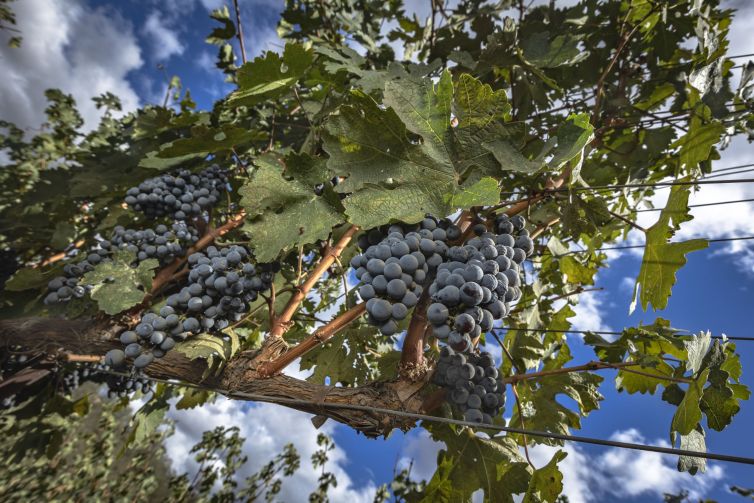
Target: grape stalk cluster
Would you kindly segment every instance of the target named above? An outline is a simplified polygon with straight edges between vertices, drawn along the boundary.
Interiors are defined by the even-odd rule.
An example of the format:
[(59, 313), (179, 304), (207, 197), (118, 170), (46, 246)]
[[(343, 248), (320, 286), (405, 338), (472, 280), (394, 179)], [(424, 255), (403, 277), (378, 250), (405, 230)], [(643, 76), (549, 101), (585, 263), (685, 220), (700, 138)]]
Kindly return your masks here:
[(190, 335), (205, 332), (219, 333), (231, 323), (241, 320), (260, 293), (269, 290), (276, 273), (279, 269), (279, 264), (252, 264), (247, 248), (234, 245), (217, 249), (212, 245), (203, 252), (192, 253), (187, 259), (191, 268), (188, 275), (188, 283), (179, 292), (169, 296), (165, 305), (157, 313), (151, 312), (145, 313), (133, 330), (127, 330), (120, 335), (120, 340), (125, 346), (125, 350), (115, 349), (106, 354), (106, 364), (117, 368), (125, 365), (127, 357), (133, 359), (133, 366), (138, 369), (146, 367), (156, 358), (161, 358), (176, 345), (176, 340), (183, 340)]
[(494, 365), (494, 359), (490, 353), (484, 352), (477, 354), (462, 354), (445, 345), (441, 351), (435, 372), (433, 376), (433, 382), (447, 391), (447, 398), (463, 414), (466, 421), (483, 424), (493, 424), (493, 418), (498, 416), (505, 404), (505, 385)]
[(375, 229), (359, 238), (359, 244), (364, 251), (352, 259), (350, 263), (355, 270), (356, 277), (360, 280), (359, 295), (366, 303), (367, 319), (369, 323), (377, 327), (383, 335), (394, 335), (398, 330), (398, 324), (418, 302), (427, 280), (443, 262), (448, 251), (447, 241), (458, 239), (461, 235), (460, 229), (447, 219), (438, 220), (429, 215), (418, 225), (392, 225), (387, 228), (387, 236), (383, 235), (385, 229)]

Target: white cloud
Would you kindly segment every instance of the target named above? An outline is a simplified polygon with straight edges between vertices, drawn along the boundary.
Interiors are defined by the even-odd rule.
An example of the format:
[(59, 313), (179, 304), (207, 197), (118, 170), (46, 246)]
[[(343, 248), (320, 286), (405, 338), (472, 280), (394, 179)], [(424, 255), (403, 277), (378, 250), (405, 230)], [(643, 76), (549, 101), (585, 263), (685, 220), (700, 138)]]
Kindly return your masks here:
[[(166, 440), (166, 447), (174, 469), (179, 472), (195, 473), (197, 466), (190, 452), (191, 447), (200, 440), (203, 432), (219, 426), (239, 426), (241, 436), (247, 438), (242, 449), (248, 460), (238, 473), (240, 480), (255, 472), (280, 452), (285, 444), (293, 442), (301, 458), (301, 467), (291, 478), (286, 478), (278, 500), (283, 501), (300, 501), (316, 487), (320, 471), (313, 470), (310, 460), (311, 456), (318, 448), (316, 442), (317, 432), (310, 420), (310, 415), (280, 406), (268, 404), (251, 404), (219, 397), (215, 402), (194, 409), (180, 410), (171, 409), (169, 417), (176, 421), (176, 432)], [(325, 468), (336, 476), (339, 485), (329, 492), (331, 501), (353, 503), (372, 502), (376, 487), (371, 483), (365, 487), (355, 488), (350, 477), (344, 468), (347, 462), (346, 453), (337, 446), (329, 455), (330, 459)], [(331, 435), (336, 427), (334, 423), (328, 422), (319, 430)]]
[(182, 55), (185, 49), (176, 32), (166, 26), (162, 19), (157, 11), (153, 11), (148, 17), (143, 28), (143, 32), (150, 41), (152, 48), (152, 54), (154, 58), (159, 61), (164, 61), (175, 55)]
[(22, 31), (23, 41), (20, 48), (9, 48), (3, 43), (0, 47), (0, 72), (4, 76), (0, 81), (0, 116), (23, 127), (38, 127), (44, 120), (45, 97), (43, 92), (49, 88), (58, 88), (74, 96), (89, 129), (95, 126), (101, 114), (91, 101), (91, 97), (109, 91), (120, 97), (125, 111), (133, 110), (139, 103), (139, 97), (126, 79), (129, 72), (141, 67), (142, 61), (139, 47), (134, 37), (129, 23), (111, 10), (92, 9), (75, 0), (60, 2), (53, 0), (29, 0), (12, 5), (18, 17), (18, 28)]

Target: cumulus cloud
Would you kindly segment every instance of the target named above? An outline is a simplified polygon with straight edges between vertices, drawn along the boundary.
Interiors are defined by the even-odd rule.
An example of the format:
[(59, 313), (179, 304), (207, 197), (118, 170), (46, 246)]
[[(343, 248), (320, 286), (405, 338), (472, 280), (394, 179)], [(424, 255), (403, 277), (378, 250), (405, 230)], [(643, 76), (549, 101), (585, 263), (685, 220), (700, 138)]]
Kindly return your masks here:
[[(215, 402), (194, 409), (184, 410), (171, 409), (169, 417), (177, 422), (175, 433), (166, 440), (166, 448), (174, 470), (194, 474), (198, 467), (190, 452), (191, 447), (200, 440), (203, 432), (219, 426), (239, 426), (241, 436), (247, 438), (242, 448), (249, 461), (241, 468), (238, 474), (242, 479), (255, 472), (281, 451), (285, 444), (293, 442), (301, 457), (301, 468), (291, 477), (286, 479), (278, 499), (282, 501), (299, 501), (316, 488), (320, 471), (312, 469), (310, 457), (318, 448), (316, 442), (317, 432), (310, 420), (310, 415), (280, 406), (268, 404), (253, 405), (219, 397)], [(330, 453), (327, 469), (337, 477), (338, 485), (329, 493), (332, 502), (367, 503), (373, 500), (376, 487), (372, 484), (357, 488), (344, 468), (347, 462), (346, 454), (339, 446)], [(319, 431), (332, 435), (336, 426), (328, 421)]]
[(183, 54), (185, 48), (178, 38), (178, 33), (166, 26), (159, 12), (153, 11), (147, 18), (143, 28), (143, 33), (150, 41), (152, 48), (152, 54), (154, 58), (159, 61), (164, 61), (175, 55), (179, 55)]
[(116, 13), (110, 10), (88, 8), (79, 1), (58, 2), (54, 0), (27, 0), (13, 5), (23, 37), (23, 44), (18, 49), (0, 46), (0, 107), (2, 118), (14, 122), (22, 127), (38, 127), (44, 120), (45, 97), (43, 92), (49, 88), (58, 88), (74, 96), (88, 128), (96, 126), (100, 113), (91, 101), (92, 97), (108, 91), (120, 96), (125, 111), (133, 110), (139, 103), (139, 98), (126, 78), (130, 72), (142, 66), (140, 50), (129, 23)]

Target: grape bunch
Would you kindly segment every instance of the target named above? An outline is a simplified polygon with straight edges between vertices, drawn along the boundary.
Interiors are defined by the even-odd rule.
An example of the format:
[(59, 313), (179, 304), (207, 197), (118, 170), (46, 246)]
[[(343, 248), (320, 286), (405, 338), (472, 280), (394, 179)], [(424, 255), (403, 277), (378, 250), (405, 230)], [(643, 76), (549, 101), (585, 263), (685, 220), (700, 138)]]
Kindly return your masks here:
[(110, 253), (110, 243), (107, 241), (102, 241), (96, 249), (90, 250), (90, 253), (81, 260), (75, 263), (68, 263), (63, 268), (63, 275), (54, 278), (47, 284), (48, 293), (44, 300), (44, 304), (51, 305), (61, 302), (66, 302), (74, 298), (83, 298), (91, 289), (91, 285), (80, 285), (79, 283), (82, 276), (93, 269), (98, 264), (109, 259)]
[(526, 231), (524, 217), (516, 216), (509, 218), (504, 214), (495, 220), (496, 233), (489, 232), (484, 224), (478, 224), (474, 227), (475, 237), (468, 240), (464, 246), (452, 246), (447, 253), (448, 261), (440, 264), (434, 282), (428, 287), (433, 303), (428, 307), (427, 317), (433, 328), (433, 335), (459, 352), (467, 352), (473, 349), (473, 340), (493, 328), (494, 321), (504, 319), (510, 309), (510, 303), (518, 300), (521, 295), (521, 264), (533, 250), (533, 242)]
[(158, 259), (163, 267), (179, 257), (184, 256), (188, 247), (199, 241), (199, 233), (194, 227), (187, 225), (183, 222), (174, 222), (170, 228), (161, 224), (152, 229), (148, 228), (144, 230), (126, 229), (121, 226), (116, 226), (110, 240), (111, 245), (116, 248), (129, 250), (136, 255), (137, 263), (152, 258)]
[(134, 329), (123, 332), (119, 339), (125, 346), (125, 350), (116, 349), (106, 353), (106, 364), (116, 367), (122, 367), (128, 358), (132, 358), (135, 368), (147, 367), (155, 358), (161, 358), (176, 345), (176, 340), (183, 340), (190, 334), (196, 334), (203, 331), (220, 332), (232, 322), (239, 321), (249, 309), (249, 304), (255, 301), (260, 293), (270, 289), (274, 275), (279, 269), (279, 264), (260, 264), (255, 266), (250, 260), (249, 252), (243, 247), (236, 245), (219, 249), (213, 246), (207, 248), (206, 253), (198, 252), (188, 256), (188, 262), (191, 266), (188, 276), (188, 284), (178, 292), (169, 296), (165, 305), (157, 313), (151, 312), (145, 313)]
[(438, 220), (428, 215), (420, 224), (411, 226), (392, 225), (388, 227), (386, 237), (383, 229), (374, 229), (359, 239), (359, 244), (364, 252), (354, 257), (350, 262), (361, 285), (358, 291), (360, 296), (366, 303), (367, 319), (370, 324), (377, 326), (383, 335), (394, 335), (398, 330), (398, 323), (408, 315), (408, 311), (417, 304), (427, 280), (442, 263), (448, 250), (447, 241), (458, 239), (462, 233), (459, 228), (446, 219)]
[(139, 390), (144, 394), (151, 392), (153, 389), (151, 381), (142, 376), (135, 374), (130, 376), (118, 375), (111, 373), (108, 366), (101, 364), (77, 364), (74, 368), (70, 369), (60, 368), (59, 373), (63, 374), (59, 382), (60, 390), (63, 394), (69, 395), (84, 382), (93, 382), (106, 385), (108, 389), (108, 397), (125, 397)]
[(148, 218), (170, 217), (180, 221), (198, 217), (217, 203), (228, 182), (227, 172), (215, 164), (196, 174), (184, 169), (177, 171), (174, 175), (166, 174), (145, 180), (136, 187), (128, 189), (125, 199), (126, 204), (135, 210), (144, 213)]
[(448, 400), (463, 414), (466, 421), (483, 424), (492, 424), (493, 418), (499, 415), (505, 404), (505, 384), (500, 378), (491, 354), (484, 352), (477, 354), (463, 354), (455, 351), (448, 346), (444, 346), (441, 351), (435, 372), (433, 376), (433, 382), (446, 390)]
[(109, 240), (100, 240), (96, 246), (90, 249), (89, 253), (78, 262), (66, 264), (63, 269), (63, 275), (53, 278), (48, 284), (48, 294), (44, 300), (45, 305), (51, 305), (61, 302), (66, 302), (74, 298), (83, 298), (91, 289), (91, 285), (81, 285), (80, 280), (82, 276), (104, 261), (109, 261), (113, 251), (117, 249), (126, 249), (136, 254), (136, 259), (132, 265), (136, 266), (142, 261), (152, 258), (158, 259), (161, 265), (165, 266), (177, 258), (184, 255), (189, 247), (198, 241), (199, 237), (197, 229), (182, 222), (174, 222), (170, 228), (165, 225), (157, 225), (154, 229), (136, 230), (116, 226)]

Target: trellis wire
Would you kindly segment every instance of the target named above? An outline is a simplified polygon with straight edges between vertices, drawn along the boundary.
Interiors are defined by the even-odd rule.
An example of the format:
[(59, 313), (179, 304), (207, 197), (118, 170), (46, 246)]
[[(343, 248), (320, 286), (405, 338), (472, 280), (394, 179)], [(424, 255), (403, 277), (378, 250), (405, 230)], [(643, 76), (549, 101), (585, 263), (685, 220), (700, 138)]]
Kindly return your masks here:
[[(221, 394), (229, 398), (239, 398), (244, 400), (294, 406), (304, 406), (323, 409), (344, 409), (375, 413), (407, 418), (424, 421), (469, 427), (479, 429), (526, 435), (565, 441), (652, 452), (743, 464), (754, 465), (754, 458), (681, 449), (635, 443), (615, 441), (583, 436), (579, 436), (496, 425), (486, 425), (482, 426), (477, 423), (386, 408), (363, 405), (299, 399), (271, 396), (260, 394), (223, 390), (216, 388), (177, 381), (157, 378), (144, 375), (145, 379), (174, 386), (185, 386)], [(128, 374), (106, 371), (116, 375), (126, 375)]]
[[(493, 331), (514, 331), (533, 332), (556, 333), (588, 334), (607, 335), (623, 335), (622, 331), (590, 330), (584, 330), (566, 329), (562, 330), (554, 329), (540, 329), (517, 327), (501, 327), (499, 328), (494, 328)], [(725, 340), (742, 341), (754, 341), (754, 337), (740, 336), (729, 336), (725, 335)], [(723, 336), (718, 336), (712, 335), (711, 338), (718, 340), (723, 340)], [(689, 333), (687, 334), (678, 334), (681, 335), (692, 335)]]

